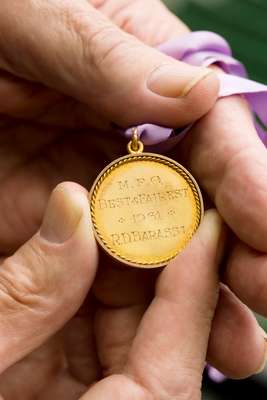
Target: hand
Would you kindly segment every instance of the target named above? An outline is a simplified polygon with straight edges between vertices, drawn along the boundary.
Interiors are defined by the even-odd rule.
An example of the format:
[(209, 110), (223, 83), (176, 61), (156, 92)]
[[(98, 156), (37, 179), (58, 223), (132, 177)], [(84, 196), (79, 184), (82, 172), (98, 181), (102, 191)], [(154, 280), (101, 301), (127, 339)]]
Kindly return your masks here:
[[(223, 251), (224, 235), (222, 222), (215, 210), (208, 212), (198, 232), (186, 250), (157, 275), (150, 271), (113, 267), (106, 258), (101, 259), (97, 278), (93, 284), (98, 261), (98, 255), (90, 223), (90, 214), (86, 191), (78, 185), (69, 183), (58, 186), (51, 196), (40, 231), (11, 257), (2, 261), (0, 280), (0, 316), (1, 362), (0, 397), (5, 400), (38, 398), (42, 400), (60, 399), (69, 400), (118, 400), (183, 399), (201, 400), (201, 383), (210, 332), (219, 290), (218, 268)], [(24, 356), (23, 361), (13, 364)], [(82, 308), (76, 312), (83, 302)]]
[[(267, 298), (266, 273), (267, 259), (266, 253), (267, 221), (265, 217), (267, 204), (267, 166), (266, 149), (257, 134), (246, 101), (238, 96), (226, 99), (219, 100), (213, 110), (205, 117), (197, 123), (191, 133), (183, 143), (183, 149), (186, 153), (186, 163), (211, 198), (223, 218), (234, 233), (229, 250), (228, 259), (225, 258), (223, 280), (241, 301), (257, 313), (267, 316), (266, 304)], [(226, 350), (221, 353), (217, 353), (212, 362), (219, 369), (223, 369), (226, 375), (236, 377), (240, 376), (240, 371), (236, 373), (235, 361), (225, 369), (225, 357), (227, 358), (228, 347), (223, 345), (218, 337), (213, 337), (210, 344), (210, 350), (215, 349), (219, 346)], [(235, 345), (242, 348), (243, 336), (241, 324), (236, 335), (241, 340)], [(237, 360), (234, 349), (233, 350), (233, 360)], [(235, 319), (232, 314), (231, 319)]]
[[(125, 35), (100, 13), (108, 15), (122, 28), (152, 45), (188, 31), (183, 24), (176, 19), (158, 2), (147, 1), (139, 14), (140, 4), (137, 0), (128, 7), (117, 9), (119, 2), (106, 1), (101, 4), (98, 12), (85, 1), (75, 2), (75, 6), (67, 1), (54, 4), (47, 1), (30, 3), (23, 1), (17, 2), (8, 0), (1, 2), (0, 27), (0, 64), (3, 70), (0, 88), (0, 111), (4, 116), (1, 122), (1, 147), (0, 246), (2, 254), (10, 256), (39, 229), (49, 195), (56, 184), (65, 180), (73, 180), (88, 187), (101, 167), (117, 155), (122, 154), (121, 140), (112, 133), (105, 137), (92, 130), (90, 135), (76, 128), (90, 125), (107, 130), (112, 124), (126, 126), (148, 121), (175, 126), (194, 121), (212, 107), (216, 98), (217, 84), (215, 76), (208, 75), (183, 97), (177, 98), (203, 70), (190, 67), (167, 58), (131, 36)], [(231, 376), (240, 377), (255, 373), (261, 364), (265, 350), (264, 340), (253, 316), (231, 292), (223, 287), (214, 323), (208, 354), (210, 361)], [(243, 138), (238, 131), (236, 135), (241, 140), (228, 143), (228, 132), (220, 121), (226, 116), (218, 111), (220, 106), (228, 111), (226, 103), (231, 107), (233, 100), (243, 122), (242, 126), (259, 146), (249, 112), (239, 99), (227, 99), (218, 103), (209, 116), (202, 119), (199, 124), (198, 137), (186, 145), (190, 150), (187, 160), (202, 184), (213, 197), (217, 191), (228, 193), (229, 181), (225, 181), (220, 185), (221, 173), (229, 171), (228, 162), (240, 150)], [(145, 81), (153, 70), (166, 62), (174, 66), (178, 75), (168, 73), (153, 84), (153, 90), (163, 90), (163, 96), (155, 95), (146, 88)], [(218, 168), (202, 159), (206, 154), (207, 142), (210, 155), (217, 144), (217, 136), (229, 146), (231, 151), (221, 151), (221, 146), (216, 147), (221, 158), (217, 156)], [(237, 184), (234, 194), (243, 188), (244, 177)], [(228, 211), (235, 210), (233, 202), (225, 204)], [(24, 25), (15, 24), (17, 14)], [(207, 185), (206, 175), (213, 177), (209, 182), (214, 184)], [(147, 18), (148, 23), (141, 24), (140, 18)], [(103, 42), (112, 47), (103, 49)], [(226, 212), (220, 207), (222, 214), (227, 217)], [(260, 298), (257, 304), (264, 304)], [(247, 159), (246, 168), (251, 164)], [(236, 223), (237, 231), (241, 224)]]
[[(0, 113), (31, 120), (76, 128), (92, 126), (108, 130), (111, 126), (127, 127), (149, 121), (171, 126), (183, 126), (198, 119), (210, 109), (216, 101), (218, 90), (218, 82), (214, 73), (208, 69), (190, 66), (166, 56), (136, 38), (146, 39), (152, 44), (163, 41), (169, 37), (171, 31), (173, 36), (185, 29), (157, 0), (150, 1), (145, 5), (141, 2), (85, 0), (71, 1), (42, 0), (33, 2), (12, 0), (3, 0), (1, 4), (0, 25), (0, 68), (4, 71), (1, 75), (0, 94), (3, 101), (0, 106)], [(103, 14), (110, 16), (123, 29), (120, 29)], [(142, 34), (142, 26), (146, 33)]]

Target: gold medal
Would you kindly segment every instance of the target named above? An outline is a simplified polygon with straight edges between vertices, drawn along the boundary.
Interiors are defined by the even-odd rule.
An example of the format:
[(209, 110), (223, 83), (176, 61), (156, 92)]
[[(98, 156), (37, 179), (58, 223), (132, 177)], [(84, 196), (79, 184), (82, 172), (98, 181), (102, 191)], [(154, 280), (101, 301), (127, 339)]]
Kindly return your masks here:
[(128, 145), (129, 154), (114, 161), (103, 170), (97, 178), (90, 192), (90, 208), (94, 231), (97, 241), (105, 251), (122, 263), (139, 268), (152, 268), (164, 266), (179, 253), (183, 250), (196, 231), (201, 221), (203, 214), (203, 202), (200, 190), (194, 178), (185, 168), (173, 160), (161, 155), (143, 152), (144, 147), (137, 134), (137, 129), (133, 129), (133, 139)]

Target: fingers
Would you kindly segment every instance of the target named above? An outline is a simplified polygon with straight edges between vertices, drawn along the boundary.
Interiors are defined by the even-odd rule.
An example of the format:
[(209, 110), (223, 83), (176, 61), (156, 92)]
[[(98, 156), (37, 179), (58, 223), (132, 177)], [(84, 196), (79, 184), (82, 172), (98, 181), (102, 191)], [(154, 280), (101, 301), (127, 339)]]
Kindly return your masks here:
[[(146, 278), (151, 278), (151, 270), (147, 276), (143, 271), (113, 268), (109, 265), (101, 271), (94, 286), (94, 293), (99, 301), (106, 306), (99, 309), (96, 318), (96, 328), (99, 360), (105, 367), (105, 377), (114, 373), (121, 373), (138, 326), (143, 315), (145, 306), (149, 297), (151, 282)], [(222, 285), (210, 336), (208, 352), (208, 361), (228, 377), (238, 379), (258, 373), (265, 363), (266, 349), (266, 342), (262, 330), (253, 314), (227, 287)], [(238, 271), (239, 277), (244, 274)], [(121, 288), (119, 292), (117, 289), (119, 284)], [(109, 261), (105, 257), (105, 262)], [(254, 282), (254, 278), (249, 280)], [(258, 289), (256, 287), (255, 296)]]
[(207, 357), (209, 362), (229, 378), (240, 379), (262, 372), (263, 368), (265, 367), (267, 354), (267, 344), (265, 335), (252, 312), (225, 286), (221, 285), (220, 296), (212, 326)]
[(94, 278), (97, 262), (97, 252), (90, 221), (89, 208), (86, 191), (77, 185), (68, 183), (58, 186), (53, 193), (48, 205), (40, 231), (11, 257), (5, 260), (0, 267), (0, 323), (1, 357), (0, 370), (3, 371), (42, 343), (52, 334), (61, 328), (67, 320), (71, 318), (81, 305), (85, 298)]
[(223, 245), (222, 228), (222, 222), (215, 211), (209, 211), (206, 216), (198, 232), (184, 252), (175, 259), (163, 272), (158, 282), (155, 298), (142, 321), (131, 351), (126, 372), (145, 387), (155, 399), (172, 398), (185, 398), (196, 399), (200, 398), (200, 389), (211, 324), (217, 300), (218, 288), (218, 266)]
[(241, 242), (237, 242), (233, 248), (225, 272), (224, 279), (236, 295), (254, 311), (262, 315), (267, 316), (267, 288), (266, 284), (267, 280), (267, 255), (252, 249)]
[[(0, 32), (0, 47), (0, 67), (5, 70), (28, 80), (39, 82), (73, 97), (89, 106), (99, 115), (123, 127), (149, 121), (163, 125), (174, 126), (183, 125), (196, 120), (208, 111), (213, 105), (216, 99), (218, 90), (218, 82), (213, 72), (202, 68), (190, 66), (174, 60), (143, 44), (132, 36), (123, 32), (92, 6), (85, 1), (53, 3), (47, 0), (36, 2), (5, 0), (1, 3)], [(17, 23), (17, 14), (23, 22)]]
[(125, 31), (133, 35), (145, 43), (154, 46), (158, 45), (174, 37), (179, 37), (189, 32), (189, 28), (179, 19), (174, 14), (169, 11), (162, 1), (156, 0), (147, 0), (144, 2), (140, 0), (129, 1), (125, 0), (90, 0), (90, 3), (111, 19), (118, 26)]
[(247, 244), (261, 251), (267, 251), (267, 219), (262, 217), (267, 214), (267, 165), (266, 150), (257, 135), (250, 111), (245, 101), (239, 97), (234, 97), (220, 100), (209, 114), (198, 123), (193, 130), (190, 140), (189, 163), (193, 172), (203, 187), (213, 199), (219, 212), (238, 237)]

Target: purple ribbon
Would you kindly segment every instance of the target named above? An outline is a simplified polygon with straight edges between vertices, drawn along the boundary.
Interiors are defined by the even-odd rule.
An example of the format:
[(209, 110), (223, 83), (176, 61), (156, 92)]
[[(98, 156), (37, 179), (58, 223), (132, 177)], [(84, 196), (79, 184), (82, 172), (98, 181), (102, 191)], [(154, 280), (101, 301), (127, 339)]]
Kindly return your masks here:
[(217, 383), (223, 383), (227, 378), (220, 372), (216, 369), (210, 366), (207, 366), (206, 369), (208, 375), (211, 380)]
[[(251, 107), (251, 109), (257, 117), (255, 124), (259, 135), (263, 142), (267, 145), (267, 133), (263, 126), (267, 126), (267, 86), (263, 84), (247, 79), (247, 73), (245, 68), (240, 62), (233, 58), (231, 49), (226, 40), (217, 34), (207, 31), (191, 32), (181, 39), (173, 39), (163, 44), (159, 48), (162, 52), (174, 58), (195, 66), (202, 66), (207, 67), (213, 64), (217, 65), (227, 74), (219, 74), (220, 86), (219, 98), (235, 95), (242, 95), (246, 97)], [(173, 129), (149, 124), (145, 124), (138, 127), (139, 134), (145, 145), (152, 147), (160, 143), (161, 151), (166, 150), (178, 143), (190, 129), (192, 125), (187, 127), (179, 132), (179, 135), (173, 135)], [(132, 135), (129, 129), (125, 134), (129, 137)]]

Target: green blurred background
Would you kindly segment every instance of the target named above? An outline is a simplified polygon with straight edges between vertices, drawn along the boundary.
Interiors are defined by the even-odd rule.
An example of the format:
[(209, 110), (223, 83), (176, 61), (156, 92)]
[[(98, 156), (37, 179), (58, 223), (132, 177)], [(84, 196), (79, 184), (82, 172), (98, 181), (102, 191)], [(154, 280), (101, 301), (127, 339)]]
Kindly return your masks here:
[(267, 83), (267, 0), (165, 0), (169, 7), (185, 22), (189, 25), (192, 30), (209, 30), (220, 33), (231, 43), (236, 57), (244, 62), (248, 69), (251, 77), (262, 82)]
[[(250, 77), (267, 84), (267, 0), (165, 0), (165, 3), (193, 30), (210, 30), (218, 33), (224, 36), (232, 46), (235, 57), (242, 61), (246, 66), (249, 72)], [(236, 382), (229, 380), (222, 384), (214, 384), (206, 378), (205, 380), (203, 400), (216, 400), (257, 399), (255, 400), (267, 399), (267, 370), (264, 373), (249, 380)], [(265, 319), (258, 317), (259, 321), (267, 332), (267, 324)]]

